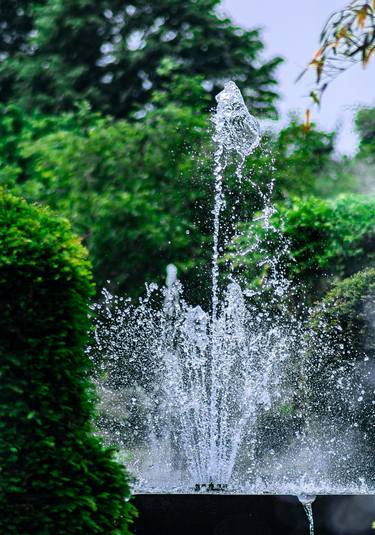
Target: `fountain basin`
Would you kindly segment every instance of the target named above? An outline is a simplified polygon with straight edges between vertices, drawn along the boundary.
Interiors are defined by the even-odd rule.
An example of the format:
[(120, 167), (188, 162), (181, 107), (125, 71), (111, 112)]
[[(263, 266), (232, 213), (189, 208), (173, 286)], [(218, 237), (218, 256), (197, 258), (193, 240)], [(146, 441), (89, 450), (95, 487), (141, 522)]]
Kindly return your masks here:
[[(134, 497), (134, 502), (139, 511), (139, 517), (133, 529), (135, 535), (240, 535), (245, 533), (251, 535), (308, 535), (308, 526), (304, 511), (296, 497), (287, 495), (229, 495), (221, 492), (214, 494), (140, 494)], [(327, 495), (319, 496), (313, 506), (317, 535), (369, 535), (373, 533), (372, 524), (375, 519), (375, 495)]]

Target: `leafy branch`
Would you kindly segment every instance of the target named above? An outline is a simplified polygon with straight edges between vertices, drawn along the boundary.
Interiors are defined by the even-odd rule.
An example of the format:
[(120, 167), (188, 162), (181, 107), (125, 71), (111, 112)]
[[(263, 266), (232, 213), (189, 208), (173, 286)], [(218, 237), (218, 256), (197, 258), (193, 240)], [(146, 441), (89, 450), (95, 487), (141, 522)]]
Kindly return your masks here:
[(353, 0), (346, 8), (331, 15), (325, 25), (320, 36), (320, 45), (309, 64), (299, 76), (298, 80), (309, 70), (313, 69), (315, 73), (315, 88), (311, 91), (310, 96), (315, 103), (319, 106), (323, 94), (328, 86), (335, 78), (354, 64), (361, 63), (365, 68), (375, 52), (375, 0), (365, 2), (361, 0)]

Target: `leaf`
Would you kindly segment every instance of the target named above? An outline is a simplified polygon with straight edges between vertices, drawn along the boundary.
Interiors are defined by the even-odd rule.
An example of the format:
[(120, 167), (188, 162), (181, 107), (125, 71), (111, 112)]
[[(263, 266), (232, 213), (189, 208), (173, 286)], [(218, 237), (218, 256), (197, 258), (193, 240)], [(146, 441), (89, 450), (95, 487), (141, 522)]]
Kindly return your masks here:
[(304, 75), (307, 71), (307, 68), (305, 68), (298, 76), (295, 81), (295, 82), (299, 82)]
[(311, 91), (310, 96), (314, 102), (315, 104), (320, 105), (320, 100), (316, 91)]
[(317, 50), (313, 56), (313, 60), (316, 60), (321, 57), (322, 54), (324, 50), (324, 47), (323, 46), (321, 47)]
[(358, 27), (362, 29), (364, 28), (367, 16), (367, 5), (364, 5), (359, 11), (357, 15), (357, 19)]
[(372, 47), (372, 48), (365, 50), (363, 60), (363, 66), (366, 67), (369, 62), (370, 59), (373, 53), (374, 53), (375, 47)]
[(316, 62), (316, 66), (317, 80), (318, 84), (320, 82), (322, 73), (323, 71), (324, 63), (324, 59), (322, 58)]
[(342, 38), (344, 38), (348, 35), (348, 31), (347, 27), (342, 27), (336, 34), (336, 39), (339, 40)]

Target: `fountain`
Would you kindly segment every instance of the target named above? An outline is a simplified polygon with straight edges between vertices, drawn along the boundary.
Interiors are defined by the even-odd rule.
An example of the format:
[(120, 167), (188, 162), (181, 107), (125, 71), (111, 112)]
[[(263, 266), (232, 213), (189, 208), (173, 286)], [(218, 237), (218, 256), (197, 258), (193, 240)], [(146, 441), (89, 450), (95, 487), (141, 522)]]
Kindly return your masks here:
[[(124, 297), (112, 295), (104, 289), (102, 301), (93, 307), (96, 319), (95, 337), (88, 351), (96, 366), (96, 381), (100, 399), (100, 432), (110, 444), (114, 444), (132, 477), (134, 493), (177, 494), (201, 493), (298, 495), (305, 508), (313, 532), (311, 505), (316, 494), (371, 494), (375, 491), (369, 432), (358, 419), (364, 394), (373, 397), (372, 384), (363, 380), (363, 367), (343, 366), (330, 375), (320, 387), (317, 381), (308, 382), (315, 372), (306, 358), (315, 342), (304, 321), (290, 313), (287, 300), (293, 290), (280, 269), (280, 259), (288, 254), (288, 245), (279, 231), (272, 226), (271, 217), (275, 210), (271, 202), (273, 177), (265, 191), (244, 174), (244, 164), (261, 142), (260, 128), (255, 118), (251, 116), (236, 85), (230, 81), (217, 97), (217, 109), (213, 117), (215, 150), (214, 157), (215, 198), (213, 212), (212, 303), (210, 312), (187, 304), (174, 266), (168, 266), (166, 287), (148, 284), (145, 295), (137, 305)], [(237, 181), (249, 180), (264, 204), (260, 216), (267, 237), (268, 233), (278, 233), (280, 247), (274, 257), (262, 259), (262, 267), (267, 264), (267, 276), (260, 291), (241, 290), (240, 281), (231, 273), (224, 284), (219, 280), (221, 254), (235, 229), (231, 228), (228, 237), (221, 230), (221, 215), (225, 202), (223, 186), (229, 163), (234, 164)], [(256, 240), (246, 254), (261, 250), (262, 243)], [(314, 411), (316, 406), (324, 406), (328, 410)], [(264, 288), (268, 291), (268, 299), (263, 302)]]

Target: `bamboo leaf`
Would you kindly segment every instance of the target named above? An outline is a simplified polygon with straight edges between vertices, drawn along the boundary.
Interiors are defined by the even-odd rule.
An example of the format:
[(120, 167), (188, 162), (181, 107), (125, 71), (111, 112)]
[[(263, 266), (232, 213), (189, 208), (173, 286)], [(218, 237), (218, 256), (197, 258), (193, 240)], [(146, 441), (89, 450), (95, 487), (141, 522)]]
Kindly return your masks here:
[(311, 91), (310, 96), (314, 102), (315, 104), (320, 105), (320, 100), (316, 91)]
[(316, 60), (321, 57), (322, 54), (324, 50), (324, 47), (320, 47), (315, 53), (313, 56), (313, 60)]
[(305, 74), (307, 70), (307, 68), (305, 68), (298, 76), (296, 79), (296, 83), (297, 81), (298, 83)]
[(374, 53), (375, 47), (373, 47), (371, 48), (366, 50), (365, 53), (363, 61), (363, 66), (365, 67), (367, 66), (372, 55)]
[(318, 61), (317, 62), (316, 66), (317, 80), (318, 84), (320, 82), (323, 71), (324, 64), (324, 60), (323, 58)]
[(357, 23), (359, 28), (363, 29), (365, 25), (367, 16), (367, 5), (364, 5), (359, 11), (357, 15)]

